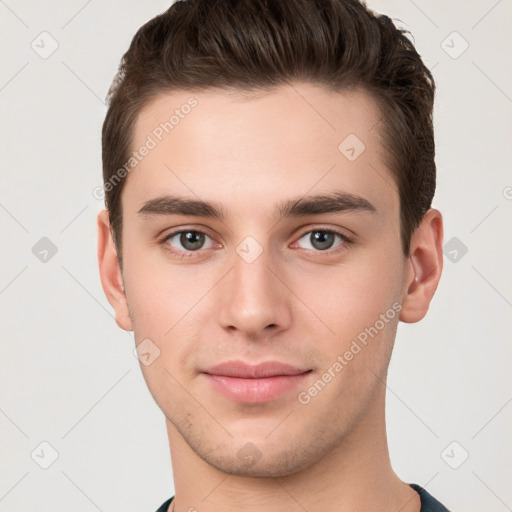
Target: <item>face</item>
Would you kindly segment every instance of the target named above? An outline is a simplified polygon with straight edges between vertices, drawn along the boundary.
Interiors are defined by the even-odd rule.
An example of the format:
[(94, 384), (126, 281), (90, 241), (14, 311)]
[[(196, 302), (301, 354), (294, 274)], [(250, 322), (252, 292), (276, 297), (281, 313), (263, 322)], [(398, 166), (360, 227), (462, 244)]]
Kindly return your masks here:
[[(129, 174), (122, 196), (123, 224), (123, 277), (126, 302), (116, 300), (117, 321), (122, 328), (134, 330), (135, 340), (148, 355), (141, 368), (150, 391), (166, 417), (170, 430), (181, 436), (200, 459), (225, 472), (250, 476), (276, 476), (290, 474), (316, 463), (347, 437), (375, 404), (377, 394), (388, 365), (411, 268), (402, 252), (399, 224), (399, 198), (378, 137), (379, 111), (370, 97), (361, 91), (334, 93), (313, 85), (301, 83), (252, 96), (214, 91), (174, 92), (159, 96), (142, 110), (135, 127), (132, 149), (152, 146)], [(174, 113), (173, 126), (161, 127)]]

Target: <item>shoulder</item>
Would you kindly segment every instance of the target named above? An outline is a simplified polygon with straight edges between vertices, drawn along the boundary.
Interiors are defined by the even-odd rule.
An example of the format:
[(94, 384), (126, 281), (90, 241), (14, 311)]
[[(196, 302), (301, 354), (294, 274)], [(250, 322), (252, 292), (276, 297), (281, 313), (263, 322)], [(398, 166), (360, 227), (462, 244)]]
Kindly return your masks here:
[(436, 499), (423, 488), (420, 485), (412, 483), (414, 484), (409, 484), (412, 488), (416, 490), (420, 496), (421, 504), (421, 512), (451, 512), (447, 508)]
[(174, 496), (165, 501), (159, 508), (158, 508), (156, 512), (167, 512), (167, 510), (174, 497)]

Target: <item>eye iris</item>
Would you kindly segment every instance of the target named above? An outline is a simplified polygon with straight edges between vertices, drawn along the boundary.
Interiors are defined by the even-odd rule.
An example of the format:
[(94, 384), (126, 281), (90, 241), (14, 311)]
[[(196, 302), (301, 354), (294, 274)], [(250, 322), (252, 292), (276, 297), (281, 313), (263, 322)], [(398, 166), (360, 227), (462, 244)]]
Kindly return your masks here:
[[(329, 249), (333, 245), (334, 239), (334, 234), (324, 231), (314, 231), (311, 236), (313, 246), (318, 249)], [(328, 240), (326, 243), (326, 239)]]
[(204, 235), (205, 234), (193, 231), (189, 231), (187, 232), (183, 232), (180, 237), (180, 242), (185, 249), (192, 250), (199, 249), (204, 242)]

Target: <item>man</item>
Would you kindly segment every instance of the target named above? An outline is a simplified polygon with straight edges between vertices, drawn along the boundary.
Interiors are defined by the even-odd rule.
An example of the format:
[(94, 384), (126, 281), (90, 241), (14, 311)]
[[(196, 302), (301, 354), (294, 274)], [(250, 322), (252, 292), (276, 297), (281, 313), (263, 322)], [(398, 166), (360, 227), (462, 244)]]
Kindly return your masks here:
[(103, 128), (103, 169), (107, 208), (98, 215), (100, 273), (103, 287), (121, 329), (133, 330), (144, 377), (154, 399), (165, 415), (173, 466), (175, 496), (160, 507), (159, 512), (304, 511), (432, 512), (448, 510), (419, 485), (401, 481), (390, 466), (385, 427), (385, 382), (398, 322), (417, 322), (425, 316), (442, 274), (442, 214), (430, 206), (436, 188), (432, 116), (435, 82), (408, 38), (386, 16), (378, 16), (357, 0), (185, 0), (176, 4), (138, 29), (109, 93), (110, 104)]

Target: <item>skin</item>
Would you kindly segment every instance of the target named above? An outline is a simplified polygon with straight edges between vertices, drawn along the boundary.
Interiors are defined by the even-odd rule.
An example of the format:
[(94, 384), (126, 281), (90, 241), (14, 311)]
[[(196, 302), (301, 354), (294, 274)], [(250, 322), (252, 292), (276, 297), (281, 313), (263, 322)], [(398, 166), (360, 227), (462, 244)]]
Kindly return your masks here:
[[(252, 95), (213, 90), (198, 92), (176, 91), (158, 96), (139, 115), (133, 135), (133, 148), (140, 147), (154, 128), (194, 95), (199, 104), (129, 173), (122, 196), (123, 224), (123, 270), (119, 265), (106, 210), (98, 214), (98, 255), (102, 285), (121, 329), (133, 330), (137, 345), (148, 337), (161, 353), (150, 365), (140, 365), (151, 394), (165, 415), (172, 460), (177, 512), (195, 509), (200, 512), (365, 510), (419, 512), (420, 496), (394, 473), (389, 460), (385, 422), (385, 382), (398, 322), (417, 322), (425, 316), (441, 275), (443, 229), (441, 212), (431, 208), (413, 235), (409, 257), (403, 254), (399, 226), (399, 197), (378, 136), (379, 110), (365, 91), (334, 93), (309, 83), (295, 83)], [(241, 360), (251, 364), (274, 360), (311, 370), (304, 385), (264, 404), (238, 403), (218, 393), (201, 373), (206, 367), (228, 360)], [(275, 220), (271, 212), (283, 200), (341, 190), (367, 199), (377, 211), (357, 210)], [(144, 203), (165, 193), (219, 203), (228, 212), (224, 220), (186, 215), (138, 215)], [(311, 387), (364, 330), (374, 323), (396, 303), (402, 308), (307, 405), (299, 402), (297, 394)], [(348, 134), (355, 134), (367, 147), (356, 160), (350, 161), (337, 148)], [(180, 242), (180, 235), (162, 242), (163, 237), (179, 230), (196, 229), (207, 234), (199, 250)], [(261, 246), (261, 255), (249, 264), (235, 249), (249, 235)], [(334, 234), (331, 247), (324, 249), (312, 237), (324, 227), (353, 238), (351, 244)], [(181, 259), (165, 250), (166, 246), (193, 256)], [(240, 455), (242, 448), (254, 457), (250, 463)]]

